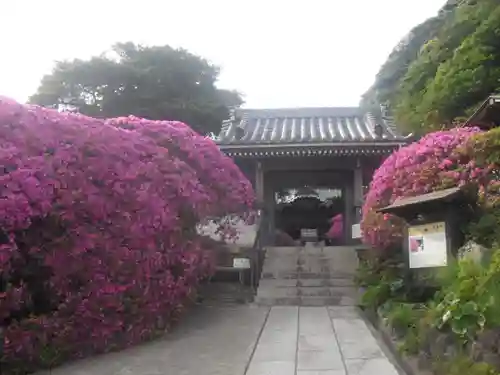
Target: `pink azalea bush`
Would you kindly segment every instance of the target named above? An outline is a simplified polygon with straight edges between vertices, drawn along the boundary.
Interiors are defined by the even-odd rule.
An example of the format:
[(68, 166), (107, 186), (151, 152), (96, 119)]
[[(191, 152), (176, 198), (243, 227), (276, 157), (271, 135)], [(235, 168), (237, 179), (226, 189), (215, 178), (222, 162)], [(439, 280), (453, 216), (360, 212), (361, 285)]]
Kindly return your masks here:
[(176, 316), (197, 283), (212, 271), (212, 259), (195, 232), (196, 225), (205, 220), (224, 215), (244, 215), (253, 205), (253, 192), (251, 186), (231, 160), (222, 154), (213, 142), (194, 133), (187, 125), (176, 122), (156, 122), (133, 118), (99, 120), (76, 114), (58, 112), (34, 106), (24, 106), (0, 97), (0, 272), (2, 283), (0, 291), (0, 317), (5, 327), (4, 335), (3, 370), (14, 374), (54, 365), (66, 360), (135, 344), (162, 332)]
[(338, 214), (332, 218), (331, 222), (331, 226), (329, 230), (326, 234), (326, 238), (327, 237), (331, 239), (339, 239), (343, 238), (343, 216), (342, 214)]
[(459, 156), (459, 150), (466, 146), (467, 142), (480, 133), (478, 128), (461, 127), (449, 130), (431, 133), (425, 136), (418, 141), (399, 149), (389, 156), (375, 172), (362, 210), (362, 220), (361, 225), (364, 242), (378, 250), (384, 251), (400, 245), (402, 240), (402, 221), (396, 217), (388, 214), (378, 214), (376, 209), (392, 204), (397, 198), (416, 196), (449, 187), (460, 186), (489, 174), (490, 170), (487, 166), (479, 167), (474, 164), (474, 154), (469, 152), (468, 156)]
[[(150, 139), (158, 145), (174, 152), (178, 155), (192, 168), (199, 171), (198, 176), (204, 185), (211, 187), (215, 196), (212, 198), (214, 214), (218, 216), (218, 209), (222, 210), (221, 215), (230, 210), (238, 211), (242, 207), (252, 206), (254, 198), (253, 191), (249, 188), (247, 179), (243, 177), (239, 169), (234, 167), (232, 160), (219, 151), (213, 140), (200, 136), (185, 124), (171, 121), (150, 121), (131, 116), (106, 120), (107, 124), (117, 127), (131, 129), (139, 133), (142, 137)], [(228, 201), (224, 206), (218, 205), (221, 200)]]

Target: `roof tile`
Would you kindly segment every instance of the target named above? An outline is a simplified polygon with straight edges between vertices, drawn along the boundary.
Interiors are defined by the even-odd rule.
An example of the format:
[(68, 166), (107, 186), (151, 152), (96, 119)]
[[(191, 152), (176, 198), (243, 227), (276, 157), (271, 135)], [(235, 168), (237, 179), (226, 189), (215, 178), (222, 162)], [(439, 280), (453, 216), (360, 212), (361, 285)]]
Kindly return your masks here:
[[(364, 113), (358, 108), (301, 108), (279, 109), (240, 109), (236, 111), (234, 120), (224, 123), (217, 141), (218, 145), (251, 145), (312, 144), (387, 141), (399, 141), (404, 139), (393, 130), (389, 123), (382, 122), (382, 138), (377, 137), (375, 133), (375, 117)], [(243, 129), (242, 135), (238, 137), (237, 127)]]

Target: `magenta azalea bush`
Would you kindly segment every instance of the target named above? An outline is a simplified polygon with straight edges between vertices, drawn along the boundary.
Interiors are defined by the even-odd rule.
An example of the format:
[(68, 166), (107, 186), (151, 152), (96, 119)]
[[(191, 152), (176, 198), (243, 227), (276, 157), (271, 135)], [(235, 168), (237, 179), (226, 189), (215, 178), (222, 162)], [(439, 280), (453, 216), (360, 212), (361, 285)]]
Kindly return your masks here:
[(327, 233), (326, 232), (326, 237), (330, 239), (339, 239), (343, 238), (344, 235), (343, 230), (343, 216), (342, 214), (338, 214), (332, 218), (331, 221), (331, 226)]
[(212, 271), (212, 259), (196, 233), (196, 226), (206, 220), (229, 215), (245, 215), (253, 206), (254, 195), (250, 184), (231, 160), (222, 154), (211, 140), (198, 135), (186, 125), (178, 122), (150, 121), (132, 117), (103, 120), (31, 106), (25, 106), (0, 97), (0, 273), (2, 282), (0, 292), (0, 314), (4, 327), (3, 370), (12, 373), (24, 373), (72, 359), (131, 345), (152, 337), (165, 329), (176, 316), (197, 283)]
[(471, 151), (466, 155), (460, 152), (474, 136), (480, 134), (480, 129), (462, 127), (449, 130), (431, 133), (425, 136), (418, 141), (401, 148), (388, 157), (374, 174), (362, 211), (362, 220), (361, 224), (364, 242), (377, 250), (384, 251), (400, 245), (402, 240), (402, 221), (392, 215), (376, 213), (377, 209), (392, 204), (397, 198), (414, 196), (427, 193), (444, 188), (463, 185), (471, 181), (477, 181), (482, 177), (489, 175), (492, 169), (488, 166), (479, 166), (474, 163), (474, 156)]

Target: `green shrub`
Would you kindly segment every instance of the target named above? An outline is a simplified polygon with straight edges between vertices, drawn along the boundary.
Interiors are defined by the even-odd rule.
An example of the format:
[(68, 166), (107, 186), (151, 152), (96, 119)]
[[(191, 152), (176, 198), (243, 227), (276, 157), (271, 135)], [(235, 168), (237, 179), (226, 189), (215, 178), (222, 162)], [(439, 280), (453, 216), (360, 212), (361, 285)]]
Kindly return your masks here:
[(437, 297), (438, 303), (435, 308), (435, 319), (432, 326), (442, 331), (449, 330), (460, 339), (464, 345), (474, 340), (485, 328), (500, 326), (500, 252), (496, 251), (492, 256), (491, 261), (487, 267), (464, 258), (448, 268), (448, 272), (442, 280), (449, 280)]
[(418, 354), (422, 339), (421, 334), (421, 321), (427, 310), (426, 306), (421, 304), (416, 304), (404, 302), (394, 302), (388, 301), (380, 310), (386, 322), (391, 329), (393, 333), (400, 342), (399, 350), (404, 353), (413, 354)]
[(417, 327), (419, 318), (421, 314), (422, 306), (409, 303), (396, 303), (387, 315), (388, 322), (393, 329), (397, 332), (403, 333), (402, 335), (412, 328)]
[(376, 310), (389, 300), (399, 300), (403, 294), (404, 296), (403, 269), (404, 266), (397, 260), (388, 260), (383, 262), (369, 261), (361, 263), (356, 276), (356, 281), (359, 286), (365, 289), (361, 299), (361, 306), (367, 309)]
[(498, 375), (500, 374), (495, 368), (488, 364), (483, 362), (475, 362), (467, 356), (463, 355), (444, 362), (436, 362), (434, 370), (436, 374), (443, 375)]

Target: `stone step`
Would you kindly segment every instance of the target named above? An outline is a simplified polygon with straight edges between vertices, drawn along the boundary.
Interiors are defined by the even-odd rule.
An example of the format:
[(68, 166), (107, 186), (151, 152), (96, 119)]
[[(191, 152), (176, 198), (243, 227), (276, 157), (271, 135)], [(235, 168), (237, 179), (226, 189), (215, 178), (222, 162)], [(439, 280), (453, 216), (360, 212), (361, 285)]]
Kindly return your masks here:
[[(266, 258), (265, 261), (269, 265), (282, 267), (283, 265), (294, 266), (296, 265), (301, 266), (327, 266), (332, 267), (339, 266), (343, 266), (347, 263), (340, 259), (333, 257), (295, 257), (278, 257), (274, 258), (272, 257), (270, 258)], [(353, 263), (349, 263), (350, 266)]]
[(276, 278), (274, 279), (283, 278), (290, 278), (289, 274), (302, 276), (305, 278), (311, 278), (311, 275), (325, 275), (326, 278), (352, 278), (357, 274), (349, 270), (341, 269), (337, 269), (325, 267), (320, 268), (316, 267), (285, 267), (281, 268), (275, 267), (268, 267), (264, 266), (261, 273), (261, 277), (264, 277), (264, 275), (269, 278)]
[(315, 297), (311, 296), (291, 297), (276, 298), (270, 297), (261, 297), (257, 296), (254, 301), (257, 305), (268, 306), (278, 306), (282, 305), (295, 306), (356, 306), (357, 302), (355, 298), (346, 296), (340, 297)]
[(290, 257), (297, 256), (318, 257), (325, 256), (348, 255), (352, 256), (357, 257), (357, 251), (353, 248), (345, 248), (337, 247), (339, 248), (332, 247), (334, 248), (316, 248), (304, 250), (305, 249), (297, 249), (283, 250), (282, 248), (274, 249), (269, 249), (265, 250), (266, 256), (275, 256), (285, 257), (292, 256)]
[(305, 256), (310, 256), (338, 254), (348, 254), (357, 257), (357, 247), (346, 246), (342, 246), (324, 247), (319, 246), (317, 247), (270, 247), (266, 248), (266, 255), (283, 256), (298, 256), (296, 255)]
[(298, 286), (299, 280), (295, 279), (261, 279), (259, 282), (259, 288), (281, 288), (296, 287)]
[(258, 297), (274, 297), (278, 298), (302, 296), (309, 296), (328, 297), (326, 296), (337, 297), (348, 296), (356, 298), (358, 294), (358, 290), (354, 287), (287, 287), (277, 288), (267, 287), (259, 287), (257, 294)]
[(293, 305), (314, 306), (343, 305), (352, 306), (356, 305), (358, 297), (358, 290), (354, 282), (354, 278), (358, 263), (355, 247), (325, 247), (308, 245), (304, 247), (274, 247), (267, 250), (255, 302), (264, 305)]
[(284, 265), (293, 266), (297, 265), (300, 266), (325, 266), (334, 267), (338, 266), (341, 267), (356, 265), (357, 267), (358, 262), (351, 261), (347, 262), (346, 260), (338, 259), (335, 257), (275, 257), (277, 258), (272, 257), (268, 258), (265, 258), (265, 262), (269, 265), (281, 267)]
[(356, 274), (346, 273), (341, 273), (336, 271), (324, 272), (303, 272), (295, 270), (282, 271), (278, 271), (262, 269), (261, 279), (267, 280), (265, 279), (284, 280), (289, 279), (312, 280), (337, 279), (353, 279)]
[(356, 287), (356, 283), (354, 282), (353, 278), (331, 278), (327, 279), (297, 279), (297, 286), (302, 287)]
[(261, 279), (259, 283), (259, 288), (276, 288), (299, 287), (356, 287), (355, 281), (351, 278), (329, 278), (327, 279)]

